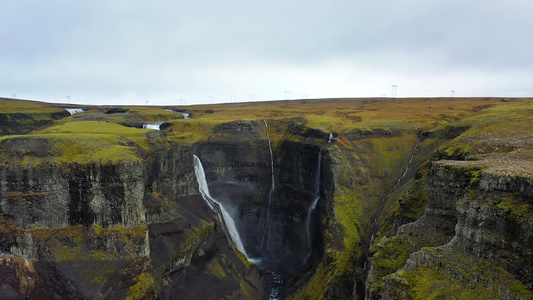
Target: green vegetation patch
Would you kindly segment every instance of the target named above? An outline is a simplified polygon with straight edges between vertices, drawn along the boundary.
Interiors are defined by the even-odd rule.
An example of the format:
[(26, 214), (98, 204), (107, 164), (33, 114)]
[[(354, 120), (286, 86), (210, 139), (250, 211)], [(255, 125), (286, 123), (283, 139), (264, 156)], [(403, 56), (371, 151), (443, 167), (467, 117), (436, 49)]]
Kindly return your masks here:
[(156, 285), (156, 281), (154, 277), (148, 272), (143, 272), (139, 276), (135, 278), (136, 284), (130, 287), (126, 299), (129, 300), (153, 299), (157, 296)]
[(530, 203), (519, 200), (518, 196), (520, 193), (514, 194), (509, 194), (499, 199), (496, 203), (496, 207), (501, 210), (508, 214), (511, 219), (516, 221), (520, 223), (527, 222), (533, 225), (533, 210)]
[(325, 299), (325, 293), (328, 289), (329, 284), (333, 277), (333, 273), (331, 270), (324, 266), (324, 263), (321, 263), (314, 272), (312, 276), (303, 288), (293, 295), (288, 297), (288, 299), (293, 300), (299, 300), (316, 299), (318, 300)]
[[(50, 157), (46, 157), (43, 153), (47, 153), (44, 148), (39, 153), (35, 151), (35, 155), (30, 152), (19, 159), (19, 163), (23, 165), (31, 164), (35, 165), (44, 162), (67, 163), (76, 162), (82, 164), (93, 162), (112, 163), (116, 163), (124, 161), (133, 162), (143, 160), (139, 153), (144, 152), (149, 149), (149, 140), (146, 135), (150, 130), (131, 128), (116, 124), (103, 122), (91, 121), (82, 121), (78, 122), (70, 122), (58, 125), (41, 130), (31, 135), (21, 136), (12, 136), (0, 138), (0, 142), (6, 139), (11, 139), (10, 144), (21, 144), (17, 147), (26, 147), (22, 144), (30, 145), (27, 140), (34, 138), (36, 143), (39, 138), (50, 147)], [(13, 160), (9, 159), (13, 162), (17, 162), (18, 157)], [(6, 155), (5, 153), (1, 153), (0, 155)], [(20, 140), (18, 143), (16, 139)]]
[(33, 101), (19, 100), (10, 99), (4, 98), (0, 98), (0, 112), (5, 113), (17, 113), (32, 114), (55, 113), (60, 113), (65, 111), (65, 110), (49, 103)]
[(175, 121), (171, 121), (171, 127), (166, 130), (167, 136), (172, 140), (182, 143), (192, 144), (193, 143), (207, 140), (212, 133), (214, 128), (224, 122), (217, 121), (213, 121), (193, 119), (187, 119), (189, 120)]
[[(128, 259), (139, 257), (139, 254), (144, 252), (144, 246), (146, 243), (147, 226), (141, 225), (130, 227), (116, 225), (105, 228), (98, 226), (89, 229), (80, 225), (75, 226), (58, 228), (34, 228), (32, 231), (33, 235), (39, 243), (40, 250), (46, 260), (55, 261), (108, 261)], [(112, 251), (108, 251), (99, 246), (93, 249), (91, 245), (108, 244), (110, 242), (115, 245)]]
[(403, 269), (387, 277), (386, 293), (393, 298), (426, 299), (500, 299), (509, 297), (513, 299), (533, 299), (533, 294), (519, 281), (511, 274), (501, 267), (490, 262), (456, 250), (430, 251), (435, 248), (424, 248), (425, 261), (431, 262), (420, 264), (414, 268), (407, 270)]

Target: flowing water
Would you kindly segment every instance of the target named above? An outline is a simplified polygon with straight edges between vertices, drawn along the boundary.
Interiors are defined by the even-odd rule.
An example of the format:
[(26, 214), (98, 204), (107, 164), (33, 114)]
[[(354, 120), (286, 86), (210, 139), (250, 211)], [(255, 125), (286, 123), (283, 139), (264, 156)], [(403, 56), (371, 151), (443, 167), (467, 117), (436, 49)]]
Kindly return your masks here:
[(71, 115), (72, 115), (83, 112), (84, 110), (85, 109), (80, 109), (79, 109), (68, 108), (64, 110), (67, 110), (70, 114)]
[(270, 300), (280, 300), (281, 298), (281, 289), (283, 285), (284, 281), (283, 280), (282, 275), (279, 274), (268, 270), (265, 270), (264, 277), (265, 286), (264, 287), (268, 294)]
[(209, 188), (207, 183), (204, 169), (200, 160), (196, 155), (193, 155), (194, 163), (194, 167), (195, 173), (199, 187), (202, 197), (206, 202), (219, 216), (224, 227), (226, 233), (230, 241), (234, 244), (237, 249), (241, 252), (248, 258), (248, 257), (238, 231), (236, 227), (235, 222), (224, 206), (224, 205), (211, 196), (209, 192)]
[(164, 123), (162, 122), (154, 122), (156, 123), (152, 123), (144, 124), (143, 127), (145, 129), (151, 129), (160, 130), (160, 126)]
[(312, 253), (312, 246), (313, 242), (312, 233), (312, 215), (315, 210), (317, 205), (320, 198), (320, 190), (321, 158), (321, 152), (319, 151), (318, 159), (315, 177), (315, 190), (314, 192), (315, 198), (308, 210), (306, 222), (306, 232), (309, 250), (309, 252), (306, 258), (302, 264), (306, 264), (308, 261)]
[(271, 169), (271, 187), (268, 198), (269, 202), (269, 205), (267, 213), (267, 219), (265, 229), (262, 240), (261, 247), (262, 249), (266, 249), (264, 247), (265, 240), (267, 241), (266, 250), (268, 250), (269, 231), (271, 207), (272, 201), (272, 196), (274, 192), (275, 188), (274, 165), (273, 154), (271, 140), (269, 132), (268, 124), (265, 119), (264, 121), (263, 119), (265, 125), (269, 148), (270, 153)]
[[(237, 227), (232, 216), (223, 203), (222, 203), (211, 195), (209, 189), (204, 168), (198, 156), (193, 155), (194, 169), (199, 187), (200, 194), (209, 207), (218, 214), (228, 239), (234, 244), (236, 248), (246, 256), (248, 260), (257, 265), (262, 266), (262, 257), (248, 257)], [(268, 123), (264, 120), (269, 149), (270, 159), (271, 184), (268, 196), (268, 205), (267, 216), (261, 241), (261, 249), (267, 253), (274, 250), (269, 248), (274, 229), (271, 228), (271, 222), (275, 221), (271, 211), (274, 199), (273, 200), (276, 189), (275, 179), (274, 160), (271, 137), (269, 131)], [(307, 211), (307, 217), (305, 221), (305, 234), (308, 251), (307, 255), (303, 260), (302, 265), (307, 264), (312, 254), (313, 242), (313, 216), (320, 199), (321, 163), (321, 153), (319, 150), (315, 176), (313, 199)], [(276, 300), (281, 299), (282, 289), (284, 282), (281, 274), (269, 270), (263, 269), (264, 281), (264, 287), (270, 300)]]
[[(402, 179), (406, 176), (410, 165), (416, 153), (422, 136), (422, 132), (421, 132), (412, 150), (409, 158), (407, 162), (401, 175), (395, 184), (389, 191), (381, 200), (377, 211), (374, 215), (371, 222), (371, 237), (368, 250), (373, 246), (375, 237), (379, 229), (378, 219), (381, 214), (385, 204), (387, 200), (400, 184)], [(363, 271), (368, 272), (367, 268), (369, 261), (369, 254), (367, 250)], [(371, 296), (371, 291), (365, 287), (365, 299), (369, 299)]]
[(185, 119), (190, 119), (190, 114), (185, 112), (176, 111), (171, 109), (164, 109), (165, 111), (178, 113), (182, 115), (184, 118)]

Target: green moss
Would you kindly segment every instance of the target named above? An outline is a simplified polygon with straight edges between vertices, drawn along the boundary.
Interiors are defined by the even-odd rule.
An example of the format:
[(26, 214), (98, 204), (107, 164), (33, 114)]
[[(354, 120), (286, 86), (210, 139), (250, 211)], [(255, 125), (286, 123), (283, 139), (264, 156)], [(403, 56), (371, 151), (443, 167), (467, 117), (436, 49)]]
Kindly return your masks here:
[(357, 246), (360, 241), (359, 229), (360, 225), (358, 220), (360, 219), (361, 206), (359, 197), (349, 190), (337, 189), (334, 198), (335, 203), (334, 212), (337, 223), (341, 225), (343, 229), (343, 237), (344, 249), (336, 254), (337, 263), (340, 270), (350, 270), (354, 267), (352, 265), (354, 258), (354, 254), (358, 256), (359, 252)]
[(212, 134), (214, 128), (223, 122), (217, 121), (210, 121), (194, 119), (187, 120), (170, 122), (172, 126), (166, 130), (169, 138), (177, 142), (190, 144), (197, 142), (205, 140)]
[(395, 216), (398, 220), (398, 218), (404, 222), (410, 222), (414, 221), (420, 217), (423, 213), (425, 209), (428, 198), (426, 187), (429, 181), (428, 177), (424, 176), (422, 179), (415, 181), (409, 189), (404, 192), (400, 194), (398, 201), (399, 205), (398, 209), (395, 214)]
[(202, 225), (189, 232), (189, 234), (187, 238), (184, 242), (180, 244), (177, 250), (173, 255), (173, 261), (180, 261), (185, 257), (190, 256), (197, 250), (199, 246), (207, 240), (208, 236), (214, 232), (215, 224), (214, 222), (203, 222)]
[(218, 261), (219, 260), (212, 260), (207, 266), (208, 273), (216, 278), (221, 279), (225, 278), (227, 276), (222, 267)]
[(128, 300), (134, 300), (151, 299), (156, 297), (156, 292), (155, 288), (156, 282), (153, 276), (149, 273), (144, 272), (140, 274), (136, 279), (137, 283), (129, 288), (128, 294), (126, 298)]
[[(34, 228), (32, 231), (33, 235), (39, 242), (42, 245), (43, 253), (46, 259), (52, 261), (108, 261), (126, 258), (135, 258), (142, 250), (145, 240), (147, 229), (145, 225), (139, 225), (134, 227), (130, 227), (115, 225), (108, 228), (104, 228), (97, 226), (91, 228), (87, 228), (81, 226), (77, 226), (58, 228)], [(90, 243), (99, 240), (105, 241), (111, 239), (117, 246), (117, 252), (108, 252), (98, 249), (93, 249), (89, 247)]]
[(393, 290), (387, 290), (388, 296), (397, 297), (402, 294), (405, 298), (419, 299), (501, 299), (507, 290), (511, 298), (532, 299), (533, 295), (528, 289), (503, 268), (488, 261), (454, 250), (445, 250), (441, 248), (424, 248), (426, 255), (426, 261), (432, 262), (428, 264), (422, 264), (411, 270), (403, 270), (387, 277), (397, 284)]
[(533, 220), (533, 211), (531, 208), (531, 204), (519, 200), (518, 197), (519, 193), (515, 194), (509, 194), (503, 197), (497, 202), (496, 207), (502, 210), (509, 215), (510, 218), (515, 220), (519, 222), (525, 222), (529, 220)]
[(303, 288), (293, 295), (288, 297), (289, 300), (298, 300), (315, 299), (320, 300), (325, 299), (325, 293), (328, 289), (329, 284), (333, 277), (333, 272), (325, 267), (324, 268), (324, 263), (321, 263), (314, 272), (312, 276)]

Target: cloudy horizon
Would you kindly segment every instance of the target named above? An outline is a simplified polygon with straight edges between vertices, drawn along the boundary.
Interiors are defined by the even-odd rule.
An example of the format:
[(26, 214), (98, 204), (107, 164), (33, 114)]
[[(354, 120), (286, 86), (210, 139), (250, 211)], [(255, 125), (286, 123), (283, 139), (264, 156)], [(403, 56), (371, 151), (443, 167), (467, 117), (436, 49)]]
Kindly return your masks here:
[(0, 7), (4, 26), (0, 26), (0, 97), (28, 99), (76, 104), (175, 105), (312, 98), (365, 97), (392, 97), (394, 84), (397, 97), (449, 97), (453, 90), (456, 97), (488, 96), (501, 97), (533, 97), (533, 36), (529, 35), (528, 29), (533, 29), (533, 2), (517, 0), (505, 1), (424, 1), (420, 0), (359, 2), (344, 0), (328, 1), (275, 1), (258, 3), (234, 0), (224, 1), (115, 1), (99, 5), (92, 1), (46, 1), (25, 0), (3, 2)]

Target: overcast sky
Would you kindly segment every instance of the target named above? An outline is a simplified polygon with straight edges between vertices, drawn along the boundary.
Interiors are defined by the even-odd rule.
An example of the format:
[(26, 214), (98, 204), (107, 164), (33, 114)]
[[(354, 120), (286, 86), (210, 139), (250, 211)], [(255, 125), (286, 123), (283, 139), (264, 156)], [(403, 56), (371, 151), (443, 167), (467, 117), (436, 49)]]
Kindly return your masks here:
[(252, 1), (248, 0), (202, 1), (159, 0), (155, 1), (116, 0), (110, 1), (78, 0), (17, 0), (0, 2), (0, 96), (79, 104), (129, 104), (170, 105), (308, 98), (393, 96), (392, 85), (397, 85), (396, 97), (450, 96), (453, 89), (456, 96), (533, 96), (533, 0), (439, 0), (374, 0), (370, 1), (338, 0)]

